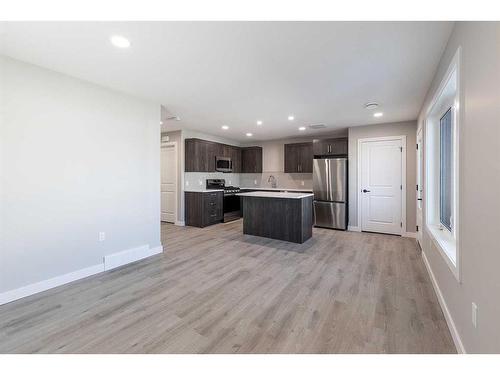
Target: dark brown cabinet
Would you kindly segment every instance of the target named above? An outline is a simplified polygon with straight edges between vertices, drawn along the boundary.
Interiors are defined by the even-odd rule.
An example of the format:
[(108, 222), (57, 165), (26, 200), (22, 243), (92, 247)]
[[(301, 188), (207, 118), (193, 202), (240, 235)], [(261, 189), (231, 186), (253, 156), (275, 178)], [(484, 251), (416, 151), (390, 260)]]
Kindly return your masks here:
[(185, 172), (215, 172), (215, 160), (216, 156), (230, 157), (233, 165), (233, 173), (262, 173), (262, 147), (248, 147), (244, 148), (193, 138), (185, 139)]
[(241, 149), (241, 173), (262, 173), (262, 148), (255, 146), (253, 147), (246, 147)]
[(312, 173), (313, 163), (313, 145), (310, 141), (305, 143), (301, 143), (285, 144), (284, 151), (284, 173)]
[(233, 173), (241, 173), (242, 160), (242, 152), (240, 148), (232, 146), (230, 146), (229, 157), (231, 157), (233, 169)]
[(216, 143), (194, 138), (192, 139), (186, 139), (185, 144), (185, 172), (215, 172), (215, 156), (219, 154), (223, 150)]
[(185, 192), (185, 222), (187, 226), (203, 227), (222, 222), (223, 220), (223, 191), (218, 191), (216, 192)]
[(329, 139), (313, 140), (313, 154), (320, 156), (347, 156), (348, 150), (348, 138), (333, 138)]

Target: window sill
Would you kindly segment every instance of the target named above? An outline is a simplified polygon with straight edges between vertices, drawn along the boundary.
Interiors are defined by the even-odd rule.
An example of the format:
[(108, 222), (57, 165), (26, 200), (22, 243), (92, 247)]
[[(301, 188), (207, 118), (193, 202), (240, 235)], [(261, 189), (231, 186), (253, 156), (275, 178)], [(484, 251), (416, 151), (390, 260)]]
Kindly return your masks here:
[(457, 246), (455, 238), (447, 231), (441, 229), (435, 225), (427, 225), (427, 231), (430, 237), (433, 241), (435, 245), (449, 267), (456, 279), (460, 282), (459, 277), (456, 255), (457, 257)]

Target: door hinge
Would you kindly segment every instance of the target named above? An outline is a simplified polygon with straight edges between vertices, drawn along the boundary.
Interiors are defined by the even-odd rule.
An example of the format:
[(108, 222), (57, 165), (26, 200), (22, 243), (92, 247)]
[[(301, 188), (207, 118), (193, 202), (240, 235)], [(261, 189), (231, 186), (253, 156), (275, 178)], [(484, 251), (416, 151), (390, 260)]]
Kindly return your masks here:
[(418, 191), (419, 190), (418, 183), (416, 186), (416, 190)]
[(419, 147), (418, 142), (416, 145), (416, 148), (418, 151)]
[(403, 150), (403, 147), (400, 147), (400, 152), (404, 151)]
[(420, 231), (419, 230), (419, 226), (417, 224), (416, 228), (416, 232)]
[(400, 227), (402, 227), (402, 222), (400, 222)]
[(400, 190), (402, 190), (402, 185), (400, 185)]

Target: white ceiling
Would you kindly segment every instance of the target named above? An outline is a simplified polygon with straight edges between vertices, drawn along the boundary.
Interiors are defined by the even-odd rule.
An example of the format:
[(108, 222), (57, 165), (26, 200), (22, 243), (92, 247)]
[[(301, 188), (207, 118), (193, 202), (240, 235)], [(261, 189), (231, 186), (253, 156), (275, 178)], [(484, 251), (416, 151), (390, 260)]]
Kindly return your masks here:
[[(323, 123), (328, 126), (327, 131), (359, 125), (412, 120), (416, 118), (453, 26), (451, 22), (115, 22), (31, 22), (3, 23), (0, 53), (154, 101), (167, 107), (169, 112), (180, 117), (181, 121), (167, 121), (166, 129), (185, 127), (240, 141), (249, 140), (244, 133), (253, 132), (253, 141), (316, 134), (321, 131), (298, 132), (298, 126)], [(109, 37), (117, 33), (128, 38), (132, 44), (129, 49), (120, 50), (110, 44)], [(362, 106), (368, 101), (378, 101), (384, 116), (377, 119)], [(288, 114), (295, 115), (295, 122), (287, 121)], [(230, 127), (226, 132), (220, 128), (224, 123)], [(264, 125), (257, 127), (256, 120), (262, 120)]]

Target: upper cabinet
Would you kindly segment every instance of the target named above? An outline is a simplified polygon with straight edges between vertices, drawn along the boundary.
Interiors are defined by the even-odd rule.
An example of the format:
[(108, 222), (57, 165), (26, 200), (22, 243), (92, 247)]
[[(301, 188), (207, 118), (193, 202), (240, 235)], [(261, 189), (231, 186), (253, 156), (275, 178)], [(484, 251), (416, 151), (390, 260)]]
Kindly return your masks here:
[[(215, 172), (215, 158), (218, 156), (229, 157), (232, 161), (233, 173), (263, 173), (263, 152), (262, 147), (255, 146), (249, 147), (240, 147), (193, 138), (185, 139), (185, 172)], [(315, 140), (311, 142), (293, 143), (284, 145), (284, 173), (312, 173), (314, 156), (347, 156), (348, 146), (347, 138), (333, 138), (327, 139)], [(277, 157), (283, 151), (277, 150)], [(278, 166), (272, 166), (278, 168), (280, 167), (277, 161)]]
[(244, 148), (193, 138), (185, 139), (185, 172), (215, 172), (215, 160), (216, 156), (230, 157), (233, 165), (233, 173), (262, 173), (262, 147), (250, 147)]
[(229, 157), (231, 157), (233, 169), (233, 173), (241, 173), (242, 171), (242, 150), (238, 147), (233, 146), (229, 146), (230, 148), (229, 153)]
[(219, 151), (216, 143), (193, 138), (185, 140), (185, 172), (215, 172), (215, 157)]
[(284, 173), (312, 173), (313, 165), (313, 144), (310, 142), (301, 143), (284, 144)]
[(241, 149), (241, 173), (262, 173), (262, 147), (255, 146), (253, 147), (245, 147)]
[(348, 138), (333, 138), (329, 139), (322, 139), (313, 141), (313, 154), (316, 156), (347, 156), (348, 152)]

